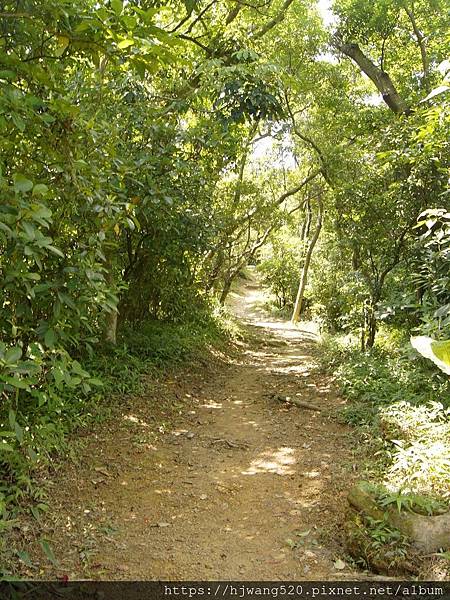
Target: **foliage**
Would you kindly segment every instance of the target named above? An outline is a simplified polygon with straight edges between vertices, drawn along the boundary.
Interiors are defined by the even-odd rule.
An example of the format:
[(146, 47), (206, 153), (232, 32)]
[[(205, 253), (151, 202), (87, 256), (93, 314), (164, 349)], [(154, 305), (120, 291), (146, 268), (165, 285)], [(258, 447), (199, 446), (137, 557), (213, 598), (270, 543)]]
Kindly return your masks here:
[(363, 518), (357, 515), (347, 528), (347, 535), (349, 548), (357, 563), (365, 569), (369, 568), (378, 571), (403, 572), (405, 560), (411, 553), (410, 544), (406, 536), (383, 520), (377, 520), (367, 516)]
[(445, 373), (450, 374), (450, 340), (445, 340), (437, 341), (425, 336), (416, 336), (411, 338), (411, 345), (422, 355), (431, 360)]
[(433, 371), (420, 359), (413, 360), (408, 351), (401, 348), (378, 348), (362, 355), (355, 346), (330, 340), (325, 345), (327, 368), (333, 367), (340, 389), (350, 403), (342, 412), (342, 419), (357, 427), (370, 447), (372, 455), (377, 456), (377, 462), (372, 465), (372, 476), (393, 493), (400, 493), (399, 501), (406, 507), (420, 504), (416, 497), (422, 496), (438, 500), (444, 497), (447, 502), (450, 479), (450, 438), (449, 385), (448, 378)]
[(298, 250), (295, 246), (293, 240), (286, 240), (279, 236), (275, 239), (272, 239), (271, 247), (266, 249), (260, 260), (258, 266), (258, 270), (262, 275), (262, 281), (270, 288), (271, 292), (275, 295), (277, 308), (282, 309), (286, 307), (292, 308), (294, 304), (298, 284), (298, 280), (300, 269), (300, 258)]

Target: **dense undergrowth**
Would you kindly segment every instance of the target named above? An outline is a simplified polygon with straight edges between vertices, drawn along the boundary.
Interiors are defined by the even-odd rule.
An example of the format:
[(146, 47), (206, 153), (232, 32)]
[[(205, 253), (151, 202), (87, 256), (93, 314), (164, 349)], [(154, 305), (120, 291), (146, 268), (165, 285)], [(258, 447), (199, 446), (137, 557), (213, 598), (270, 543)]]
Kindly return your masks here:
[(373, 476), (393, 491), (434, 496), (450, 499), (450, 384), (446, 376), (420, 358), (413, 355), (413, 350), (408, 348), (408, 344), (400, 339), (394, 340), (392, 336), (380, 336), (379, 343), (371, 352), (361, 353), (358, 347), (344, 338), (327, 338), (323, 344), (323, 361), (333, 373), (344, 397), (351, 402), (341, 411), (341, 417), (345, 422), (357, 426), (362, 437), (369, 446), (371, 455), (377, 457), (370, 467)]
[[(414, 353), (404, 337), (397, 332), (380, 332), (377, 345), (370, 351), (362, 353), (356, 341), (346, 336), (325, 337), (322, 343), (321, 366), (333, 374), (340, 391), (348, 403), (340, 412), (339, 419), (355, 427), (360, 476), (370, 482), (371, 491), (381, 509), (393, 508), (431, 516), (447, 511), (450, 503), (450, 383), (447, 377)], [(401, 569), (413, 551), (407, 539), (386, 520), (380, 521), (356, 516), (351, 523), (349, 547), (358, 547), (356, 554), (360, 564), (385, 571)]]
[(236, 327), (223, 310), (210, 314), (201, 311), (194, 319), (177, 324), (157, 321), (147, 321), (137, 329), (127, 327), (121, 332), (116, 346), (99, 345), (89, 356), (85, 356), (76, 361), (81, 379), (94, 382), (86, 392), (79, 385), (75, 387), (65, 385), (56, 393), (49, 394), (50, 402), (41, 404), (32, 397), (23, 397), (14, 413), (10, 410), (0, 414), (0, 439), (7, 440), (8, 450), (3, 452), (1, 457), (0, 498), (0, 532), (5, 532), (13, 523), (18, 511), (30, 511), (37, 519), (40, 512), (47, 509), (42, 491), (35, 481), (35, 475), (47, 467), (55, 458), (70, 457), (73, 450), (73, 442), (70, 435), (81, 428), (93, 426), (109, 417), (121, 405), (124, 396), (144, 392), (144, 375), (147, 387), (150, 374), (155, 376), (162, 371), (205, 356), (209, 347), (222, 345), (225, 340), (237, 334)]

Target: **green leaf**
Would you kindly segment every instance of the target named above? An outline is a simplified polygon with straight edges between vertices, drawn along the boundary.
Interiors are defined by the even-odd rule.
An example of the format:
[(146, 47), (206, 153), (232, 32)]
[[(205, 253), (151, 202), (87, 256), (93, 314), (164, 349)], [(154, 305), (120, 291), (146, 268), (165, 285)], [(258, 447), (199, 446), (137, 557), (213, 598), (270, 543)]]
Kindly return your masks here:
[(12, 79), (16, 78), (16, 72), (9, 70), (0, 70), (0, 79)]
[(134, 40), (130, 39), (123, 39), (117, 45), (119, 49), (124, 49), (135, 44)]
[(13, 122), (17, 129), (18, 129), (22, 132), (25, 130), (26, 126), (25, 122), (22, 118), (21, 116), (16, 113), (11, 113), (11, 118)]
[(39, 520), (41, 515), (40, 514), (39, 508), (35, 506), (32, 506), (30, 509), (31, 512), (33, 516), (36, 520)]
[(33, 564), (29, 555), (26, 551), (23, 551), (17, 550), (16, 553), (18, 557), (25, 565), (29, 567), (33, 567)]
[(52, 348), (55, 346), (56, 340), (56, 336), (55, 331), (51, 328), (49, 328), (46, 332), (44, 337), (44, 341), (47, 347)]
[(12, 348), (8, 349), (8, 350), (5, 355), (4, 359), (6, 363), (11, 364), (17, 363), (17, 361), (21, 358), (22, 354), (22, 348), (19, 346), (15, 346)]
[(25, 193), (29, 191), (33, 188), (33, 182), (25, 177), (25, 176), (17, 172), (14, 176), (14, 189), (16, 192), (20, 192)]
[(39, 543), (45, 554), (48, 559), (52, 564), (57, 565), (58, 563), (54, 554), (49, 544), (48, 540), (44, 539), (40, 539)]
[(58, 43), (58, 47), (55, 51), (55, 55), (59, 57), (63, 55), (70, 42), (70, 38), (67, 38), (69, 37), (62, 35), (58, 35), (60, 36), (57, 36)]
[(0, 222), (0, 230), (1, 230), (5, 231), (10, 237), (13, 233), (12, 230), (4, 223)]
[(32, 194), (33, 196), (40, 195), (46, 195), (48, 191), (48, 186), (44, 184), (36, 184), (33, 188)]
[(433, 340), (433, 339), (426, 336), (417, 336), (415, 337), (411, 337), (411, 344), (421, 355), (431, 360), (435, 364), (444, 372), (450, 376), (450, 340), (440, 341)]
[(64, 255), (62, 251), (55, 247), (51, 245), (46, 245), (46, 248), (52, 252), (53, 253), (63, 258), (64, 258)]
[(22, 227), (29, 239), (31, 241), (35, 240), (36, 236), (36, 231), (33, 225), (26, 221), (22, 221), (21, 226), (22, 224)]
[(10, 376), (6, 376), (2, 378), (4, 382), (14, 387), (27, 390), (28, 388), (28, 384), (23, 380), (18, 379), (17, 377)]
[(24, 443), (23, 442), (23, 430), (21, 426), (20, 426), (16, 421), (14, 425), (15, 433), (16, 437), (20, 444)]
[(123, 4), (122, 0), (111, 0), (111, 7), (117, 16), (120, 16), (123, 10)]
[(14, 447), (4, 441), (0, 441), (0, 453), (1, 451), (10, 452), (14, 452)]
[(57, 387), (59, 388), (62, 383), (64, 379), (63, 370), (62, 372), (61, 367), (58, 366), (53, 369), (52, 373)]
[(197, 0), (184, 0), (185, 7), (188, 15), (190, 16), (195, 8), (196, 8), (197, 2), (198, 4)]

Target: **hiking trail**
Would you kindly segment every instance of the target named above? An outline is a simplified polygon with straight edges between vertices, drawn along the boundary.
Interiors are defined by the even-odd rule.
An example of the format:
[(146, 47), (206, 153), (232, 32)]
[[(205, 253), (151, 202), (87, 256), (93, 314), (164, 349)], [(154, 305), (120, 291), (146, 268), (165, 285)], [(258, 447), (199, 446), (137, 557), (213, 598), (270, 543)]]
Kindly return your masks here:
[[(335, 410), (341, 403), (329, 379), (312, 371), (317, 339), (313, 324), (301, 323), (297, 326), (269, 317), (263, 307), (265, 297), (256, 280), (241, 280), (228, 305), (245, 325), (249, 335), (230, 356), (216, 351), (214, 360), (205, 359), (204, 364), (181, 369), (149, 385), (148, 396), (128, 399), (118, 417), (88, 434), (77, 464), (63, 467), (49, 484), (52, 512), (46, 516), (44, 535), (50, 542), (59, 564), (45, 566), (45, 576), (103, 579), (153, 579), (178, 580), (229, 579), (262, 580), (355, 579), (356, 575), (348, 565), (343, 568), (342, 526), (346, 508), (346, 494), (353, 478), (349, 428), (337, 422)], [(278, 401), (278, 396), (295, 398), (321, 407), (321, 413)]]

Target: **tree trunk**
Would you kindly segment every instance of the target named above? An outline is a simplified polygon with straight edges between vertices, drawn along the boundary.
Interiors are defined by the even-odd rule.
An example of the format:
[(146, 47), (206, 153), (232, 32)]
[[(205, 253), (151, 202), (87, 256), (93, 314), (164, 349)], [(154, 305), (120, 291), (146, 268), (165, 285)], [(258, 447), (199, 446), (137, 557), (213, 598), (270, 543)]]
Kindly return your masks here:
[(377, 328), (377, 320), (375, 315), (375, 311), (376, 301), (372, 298), (367, 308), (366, 317), (366, 326), (367, 330), (366, 349), (370, 349), (374, 346)]
[(106, 313), (105, 318), (103, 340), (104, 342), (109, 344), (116, 345), (116, 341), (117, 323), (118, 314), (117, 310), (115, 310), (110, 312)]
[(312, 238), (308, 246), (302, 270), (300, 282), (292, 317), (292, 322), (297, 323), (299, 319), (302, 307), (303, 299), (308, 277), (308, 272), (314, 248), (319, 237), (322, 226), (323, 214), (323, 203), (320, 197), (318, 199), (318, 214), (316, 227)]
[(224, 305), (227, 297), (230, 291), (232, 283), (234, 277), (232, 275), (228, 275), (225, 280), (224, 284), (219, 301), (222, 306)]
[(430, 91), (429, 80), (429, 73), (430, 63), (427, 51), (426, 44), (426, 38), (420, 30), (416, 21), (414, 13), (408, 6), (404, 6), (404, 9), (409, 18), (412, 25), (413, 29), (419, 49), (421, 54), (422, 66), (423, 70), (422, 77), (422, 86), (424, 90), (428, 92)]
[[(103, 341), (109, 344), (116, 345), (117, 322), (118, 318), (118, 310), (117, 309), (105, 312), (103, 335)], [(105, 279), (109, 287), (115, 289), (115, 284), (112, 263), (110, 253), (110, 251), (105, 251)]]
[(352, 43), (344, 43), (337, 34), (333, 40), (335, 47), (355, 62), (361, 70), (375, 85), (381, 94), (384, 101), (395, 114), (410, 113), (410, 108), (399, 94), (389, 75), (384, 71), (378, 67), (363, 53), (358, 44)]

